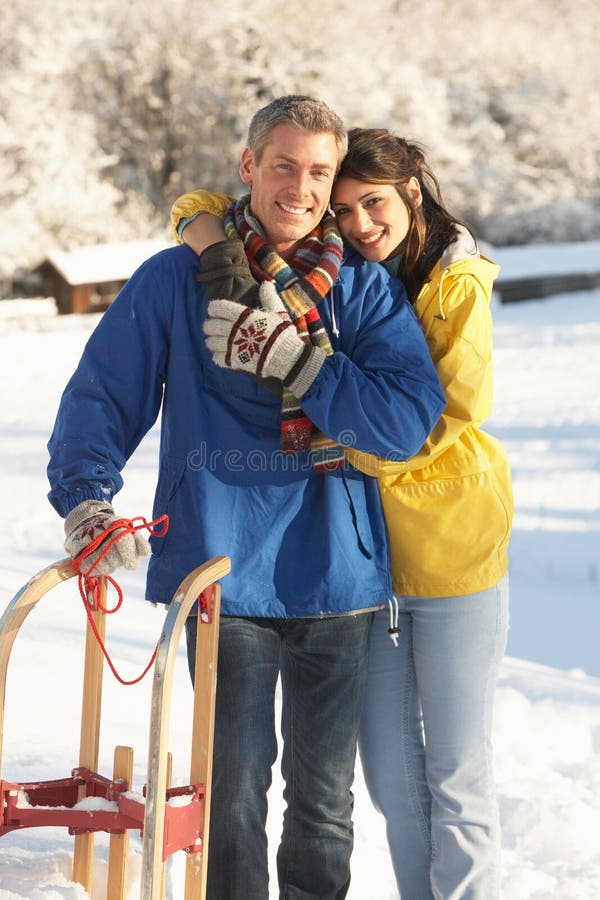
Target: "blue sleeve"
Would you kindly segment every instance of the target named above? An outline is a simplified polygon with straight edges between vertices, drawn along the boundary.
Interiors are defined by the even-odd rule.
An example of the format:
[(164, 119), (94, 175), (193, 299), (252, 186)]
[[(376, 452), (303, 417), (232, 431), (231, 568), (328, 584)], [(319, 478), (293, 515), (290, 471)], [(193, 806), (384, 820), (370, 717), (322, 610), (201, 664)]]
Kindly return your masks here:
[[(327, 357), (316, 379), (302, 399), (302, 408), (323, 433), (345, 446), (351, 446), (380, 457), (396, 460), (407, 460), (419, 450), (443, 411), (446, 401), (419, 322), (400, 282), (390, 276), (379, 266), (364, 264), (346, 268), (332, 295), (340, 337), (333, 340), (334, 354)], [(323, 319), (330, 320), (327, 300), (323, 307)]]
[(48, 499), (60, 515), (64, 516), (84, 499), (110, 500), (122, 486), (121, 470), (143, 437), (156, 421), (161, 404), (168, 354), (168, 338), (174, 290), (168, 267), (162, 266), (158, 257), (153, 257), (134, 274), (102, 317), (86, 346), (78, 366), (63, 392), (53, 431), (48, 446), (50, 457), (48, 476), (51, 487)]

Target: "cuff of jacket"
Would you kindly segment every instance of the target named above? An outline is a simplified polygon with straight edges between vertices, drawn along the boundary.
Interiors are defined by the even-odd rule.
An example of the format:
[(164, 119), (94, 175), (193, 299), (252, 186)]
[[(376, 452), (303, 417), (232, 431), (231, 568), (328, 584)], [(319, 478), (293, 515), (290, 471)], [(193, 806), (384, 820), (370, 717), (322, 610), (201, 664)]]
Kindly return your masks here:
[(327, 355), (322, 348), (306, 345), (304, 350), (284, 380), (284, 384), (292, 393), (296, 398), (300, 399), (309, 389), (319, 372), (324, 362)]
[(186, 227), (197, 218), (201, 215), (206, 213), (203, 211), (199, 211), (194, 214), (187, 217), (181, 218), (178, 223), (176, 228), (175, 235), (176, 240), (179, 244), (183, 243), (183, 232)]
[[(234, 202), (234, 198), (228, 195), (214, 193), (201, 189), (183, 195), (176, 200), (171, 208), (170, 219), (172, 232), (176, 240), (181, 244), (181, 230), (199, 214), (208, 213), (223, 219), (230, 205)], [(180, 230), (179, 226), (183, 219), (187, 220)]]

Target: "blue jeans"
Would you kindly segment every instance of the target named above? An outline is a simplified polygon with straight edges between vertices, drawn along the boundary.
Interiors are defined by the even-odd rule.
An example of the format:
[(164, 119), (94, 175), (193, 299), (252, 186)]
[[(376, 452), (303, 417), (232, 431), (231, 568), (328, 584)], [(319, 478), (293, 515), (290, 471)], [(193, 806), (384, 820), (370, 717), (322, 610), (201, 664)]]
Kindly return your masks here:
[(388, 841), (399, 891), (404, 900), (497, 900), (500, 895), (500, 826), (493, 779), (491, 736), (493, 699), (499, 664), (504, 653), (508, 626), (508, 577), (492, 588), (469, 595), (445, 598), (399, 597), (399, 646), (395, 648), (388, 636), (389, 614), (377, 611), (371, 633), (369, 671), (359, 745), (364, 775), (372, 801), (385, 817)]
[[(209, 854), (207, 900), (265, 900), (269, 897), (266, 823), (268, 790), (277, 753), (275, 714), (275, 688), (281, 675), (283, 752), (281, 761), (286, 806), (277, 862), (280, 897), (289, 900), (343, 900), (350, 884), (350, 857), (353, 845), (352, 792), (357, 740), (367, 667), (369, 632), (373, 613), (318, 619), (274, 619), (221, 617), (219, 646)], [(197, 620), (191, 616), (186, 624), (189, 663), (193, 673)]]

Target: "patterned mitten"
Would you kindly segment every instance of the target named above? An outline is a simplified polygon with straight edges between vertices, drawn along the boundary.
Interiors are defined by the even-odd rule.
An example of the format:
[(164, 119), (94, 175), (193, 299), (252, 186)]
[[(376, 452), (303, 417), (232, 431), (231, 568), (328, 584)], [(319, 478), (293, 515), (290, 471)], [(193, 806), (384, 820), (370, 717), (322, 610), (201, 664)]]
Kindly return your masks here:
[[(122, 529), (116, 528), (108, 534), (106, 540), (84, 559), (78, 569), (85, 575), (93, 568), (93, 575), (98, 576), (108, 575), (123, 565), (126, 569), (137, 569), (139, 557), (151, 555), (150, 544), (139, 532), (124, 533)], [(118, 519), (110, 503), (96, 500), (86, 500), (79, 504), (67, 515), (64, 525), (66, 538), (65, 548), (73, 560), (96, 538)], [(107, 542), (116, 536), (121, 529), (122, 536), (111, 547), (106, 554), (94, 568), (94, 564), (102, 554)]]
[(209, 303), (207, 320), (204, 325), (208, 348), (212, 351), (214, 363), (222, 367), (244, 371), (261, 378), (273, 378), (284, 384), (297, 398), (301, 398), (313, 382), (321, 367), (326, 355), (322, 349), (302, 340), (286, 312), (272, 282), (265, 282), (259, 288), (260, 309), (245, 307), (224, 299), (214, 300)]

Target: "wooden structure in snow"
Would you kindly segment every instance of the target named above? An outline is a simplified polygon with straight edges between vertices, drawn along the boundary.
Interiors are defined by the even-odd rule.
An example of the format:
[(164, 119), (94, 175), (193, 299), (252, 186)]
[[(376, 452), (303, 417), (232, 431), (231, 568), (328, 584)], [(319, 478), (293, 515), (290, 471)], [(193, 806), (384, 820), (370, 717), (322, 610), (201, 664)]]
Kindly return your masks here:
[(141, 264), (152, 255), (171, 245), (166, 242), (145, 240), (110, 244), (101, 244), (78, 248), (70, 251), (57, 251), (48, 255), (33, 271), (41, 277), (44, 293), (54, 298), (59, 313), (83, 313), (103, 311), (109, 306), (128, 279)]
[(542, 244), (496, 247), (482, 246), (482, 252), (501, 266), (500, 274), (494, 284), (494, 290), (499, 296), (502, 303), (545, 298), (559, 294), (590, 290), (600, 287), (600, 242)]

